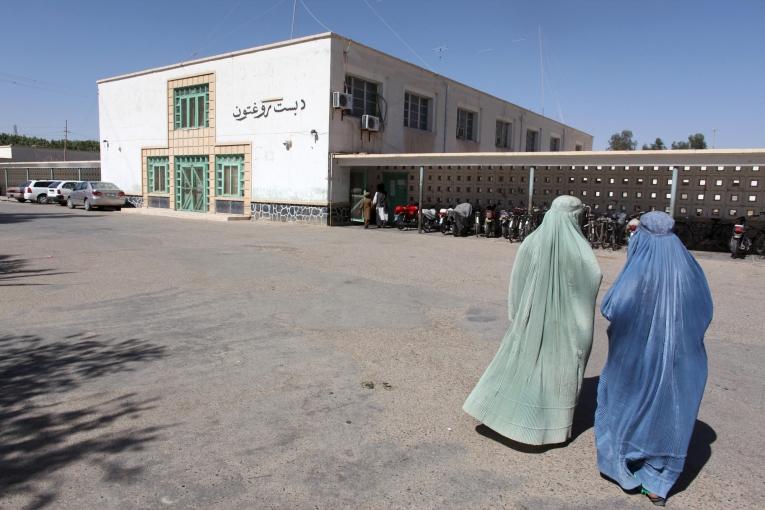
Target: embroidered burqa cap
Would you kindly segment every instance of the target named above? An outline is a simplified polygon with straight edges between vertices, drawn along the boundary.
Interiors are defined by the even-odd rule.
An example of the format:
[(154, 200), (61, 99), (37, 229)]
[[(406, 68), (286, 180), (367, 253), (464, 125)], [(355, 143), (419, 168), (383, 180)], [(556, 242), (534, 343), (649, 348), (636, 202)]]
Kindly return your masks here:
[(641, 217), (639, 227), (631, 240), (626, 265), (602, 302), (601, 312), (609, 322), (609, 354), (599, 382), (595, 429), (599, 469), (627, 490), (641, 486), (664, 498), (681, 473), (704, 389), (707, 375), (707, 360), (703, 338), (712, 317), (713, 305), (706, 279), (701, 267), (672, 231), (674, 222), (670, 216), (662, 212), (650, 212)]
[(542, 223), (520, 246), (513, 265), (509, 292), (508, 315), (512, 322), (494, 358), (463, 406), (466, 412), (500, 434), (520, 442), (539, 445), (566, 441), (570, 436), (574, 409), (577, 402), (587, 361), (591, 350), (595, 302), (601, 279), (601, 272), (591, 248), (581, 233), (578, 220), (583, 208), (581, 201), (573, 196), (561, 196), (554, 200)]

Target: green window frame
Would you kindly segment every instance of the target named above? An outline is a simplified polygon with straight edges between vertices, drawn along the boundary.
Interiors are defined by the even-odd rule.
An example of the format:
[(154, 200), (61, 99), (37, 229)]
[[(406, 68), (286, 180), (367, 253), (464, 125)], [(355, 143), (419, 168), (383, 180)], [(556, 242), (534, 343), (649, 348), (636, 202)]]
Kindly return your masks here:
[(168, 193), (169, 162), (169, 157), (149, 157), (147, 160), (147, 187), (148, 193)]
[(174, 129), (192, 129), (205, 127), (209, 127), (209, 88), (208, 84), (199, 85), (174, 89)]
[(220, 155), (216, 157), (216, 195), (223, 197), (235, 197), (239, 198), (244, 197), (245, 178), (244, 177), (244, 155)]

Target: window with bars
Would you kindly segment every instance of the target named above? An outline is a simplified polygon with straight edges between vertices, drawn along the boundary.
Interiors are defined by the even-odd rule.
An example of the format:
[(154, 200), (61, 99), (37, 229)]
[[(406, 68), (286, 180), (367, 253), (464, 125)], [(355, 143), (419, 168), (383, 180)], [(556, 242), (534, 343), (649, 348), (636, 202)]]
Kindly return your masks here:
[(495, 145), (497, 148), (501, 148), (510, 149), (511, 147), (512, 133), (511, 135), (512, 130), (511, 123), (498, 120), (496, 122), (496, 128)]
[(346, 91), (353, 96), (351, 115), (358, 117), (365, 115), (371, 115), (380, 117), (379, 101), (378, 97), (379, 91), (379, 85), (375, 83), (356, 77), (348, 75), (346, 78)]
[(192, 129), (196, 128), (209, 127), (209, 88), (207, 84), (199, 85), (174, 89), (174, 129)]
[(148, 193), (167, 193), (168, 190), (167, 185), (169, 158), (167, 157), (149, 157), (147, 160), (147, 185)]
[(420, 96), (407, 92), (405, 93), (404, 114), (404, 126), (425, 131), (429, 130), (429, 122), (430, 98)]
[(459, 139), (473, 141), (477, 141), (476, 124), (476, 113), (474, 112), (458, 108), (457, 113), (457, 125), (456, 138)]
[(216, 157), (216, 195), (224, 197), (244, 197), (244, 155), (220, 155)]
[(539, 131), (528, 129), (526, 135), (526, 143), (525, 152), (534, 152), (538, 150), (539, 144)]

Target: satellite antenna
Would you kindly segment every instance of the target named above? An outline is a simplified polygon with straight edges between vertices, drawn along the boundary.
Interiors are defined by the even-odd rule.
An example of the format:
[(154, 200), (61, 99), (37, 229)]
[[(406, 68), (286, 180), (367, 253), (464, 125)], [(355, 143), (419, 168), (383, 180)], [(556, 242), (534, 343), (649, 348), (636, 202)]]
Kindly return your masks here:
[(438, 46), (440, 47), (433, 48), (432, 51), (437, 52), (438, 52), (438, 60), (442, 60), (444, 52), (448, 51), (448, 47), (444, 46)]

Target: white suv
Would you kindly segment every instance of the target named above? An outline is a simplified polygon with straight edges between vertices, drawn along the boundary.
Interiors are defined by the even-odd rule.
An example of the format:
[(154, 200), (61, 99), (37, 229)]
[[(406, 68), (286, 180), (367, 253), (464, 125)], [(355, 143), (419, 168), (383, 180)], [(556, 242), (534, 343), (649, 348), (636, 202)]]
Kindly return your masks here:
[(49, 202), (57, 203), (62, 206), (65, 206), (68, 198), (72, 191), (80, 181), (52, 181), (48, 189), (47, 196), (48, 203)]
[(42, 204), (48, 203), (48, 190), (49, 186), (52, 181), (48, 180), (44, 181), (38, 180), (32, 180), (27, 183), (23, 190), (23, 198), (26, 200), (35, 201)]

